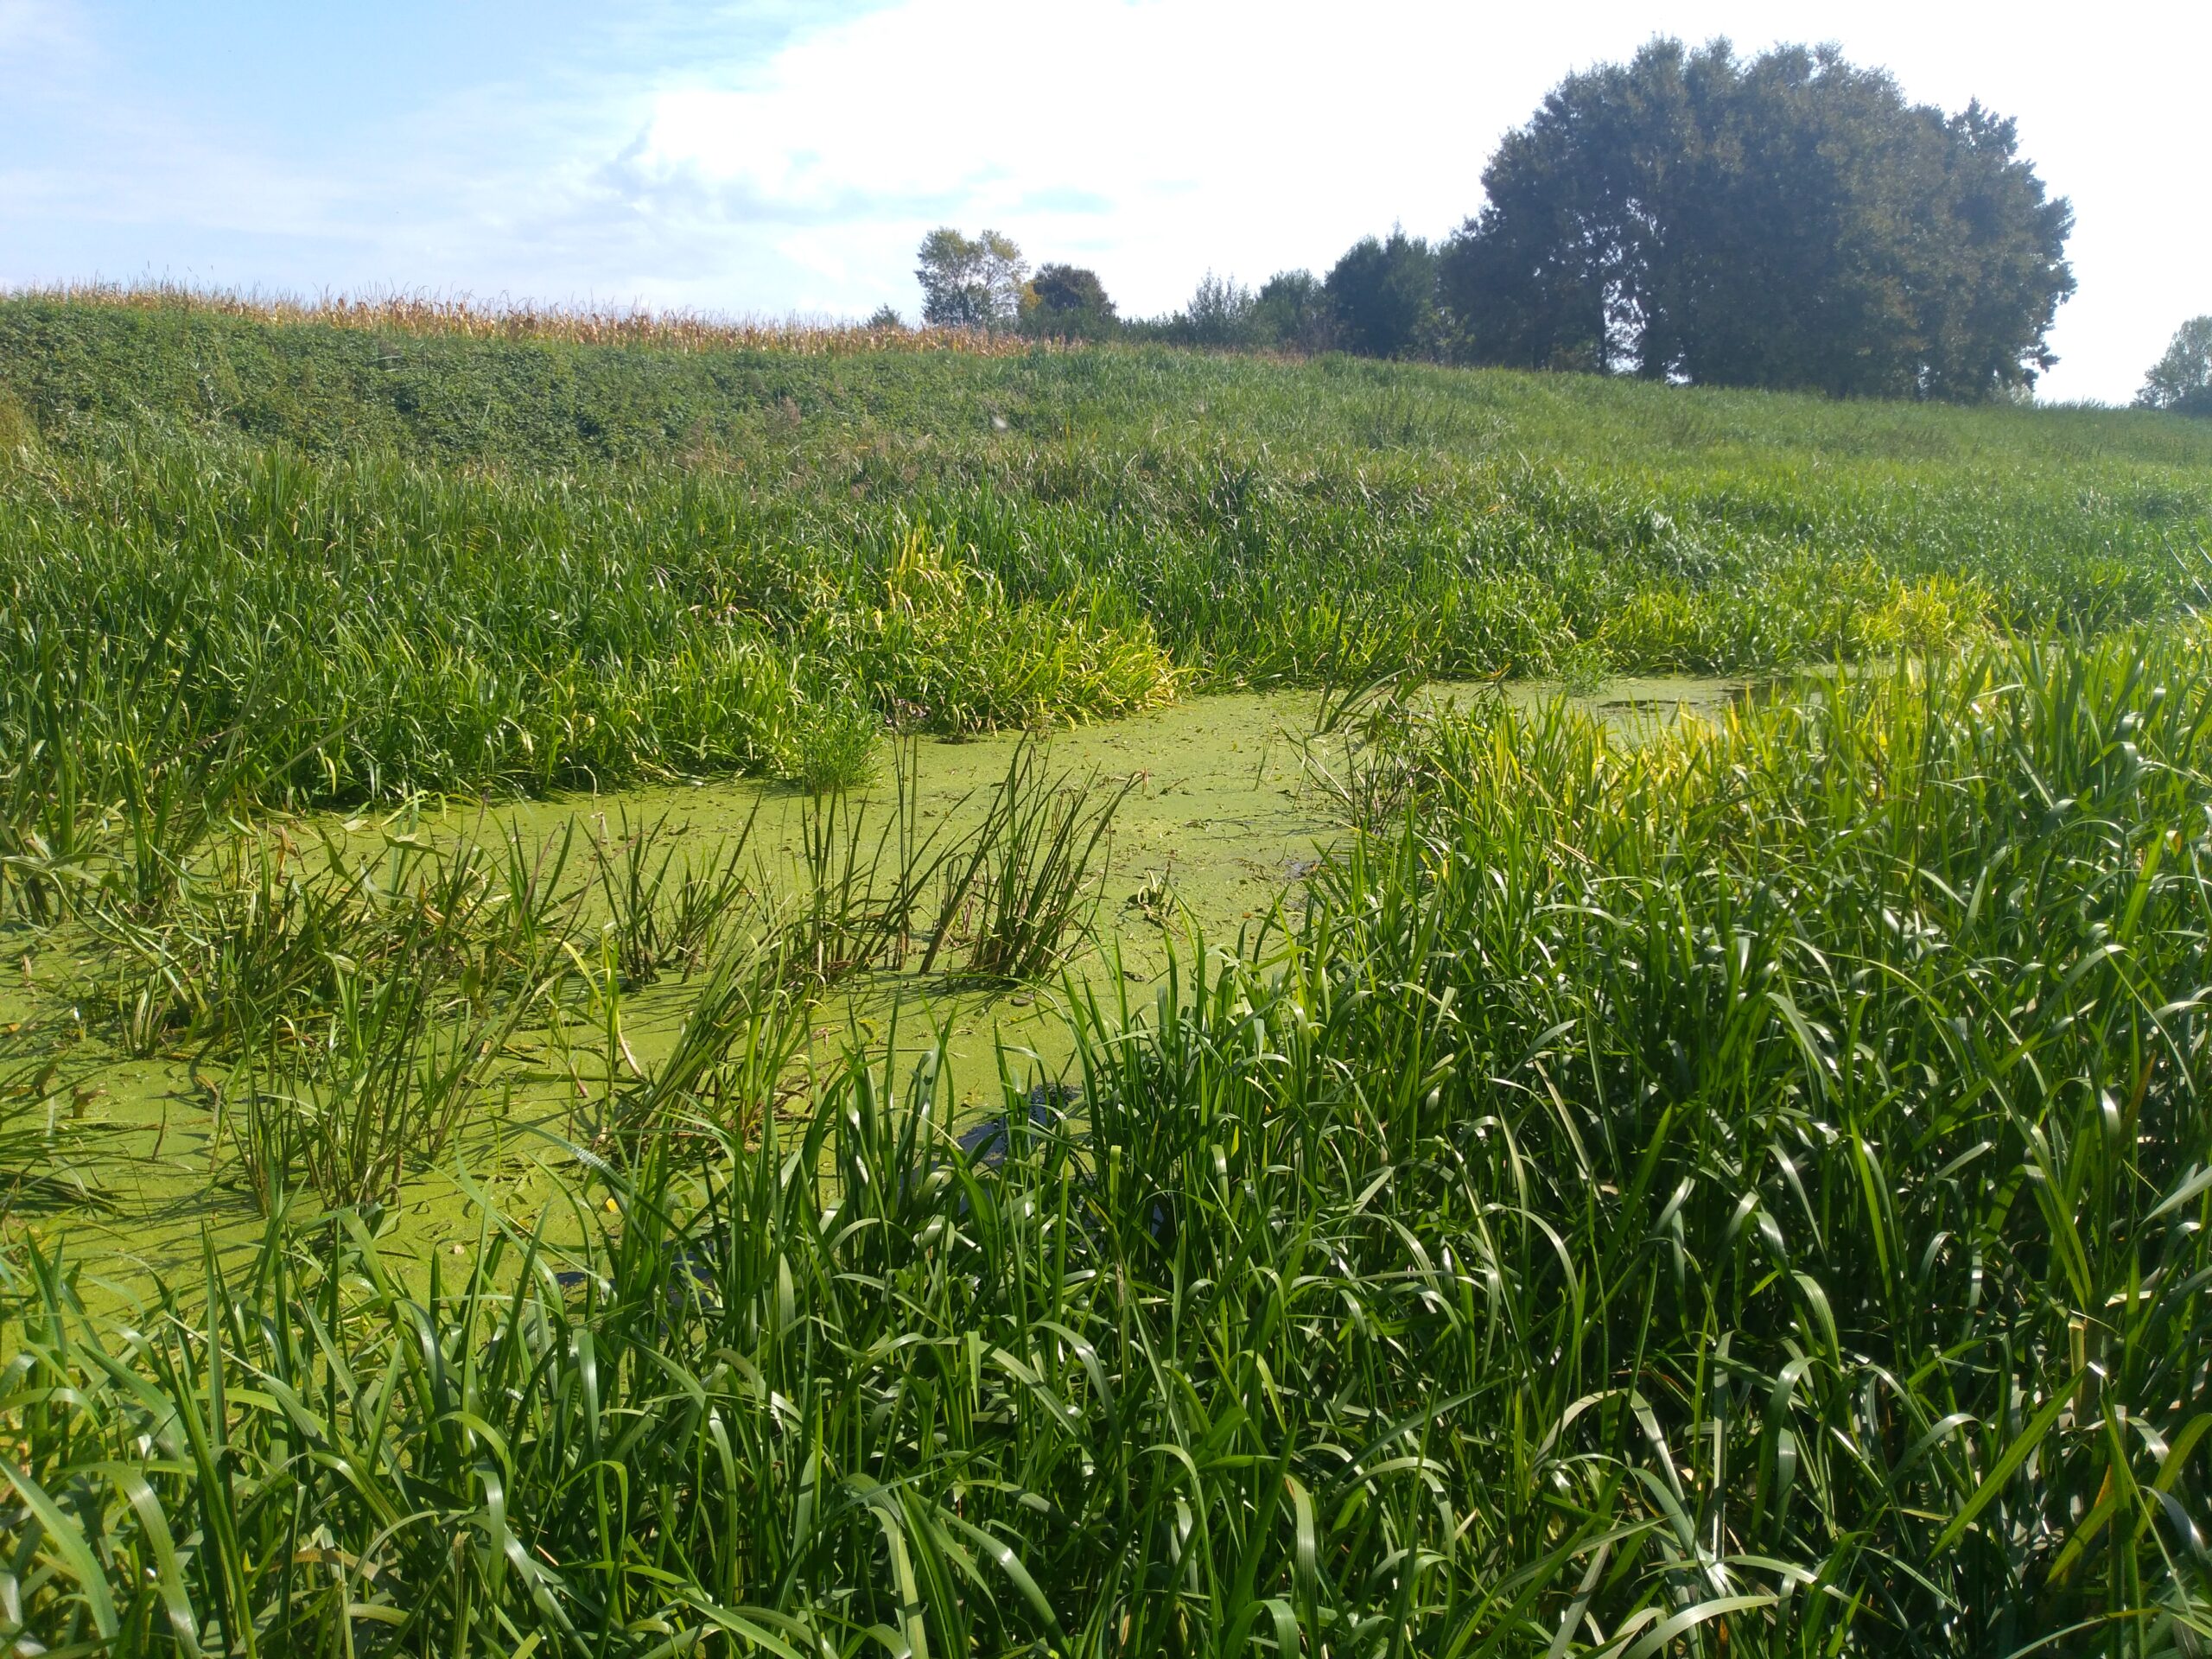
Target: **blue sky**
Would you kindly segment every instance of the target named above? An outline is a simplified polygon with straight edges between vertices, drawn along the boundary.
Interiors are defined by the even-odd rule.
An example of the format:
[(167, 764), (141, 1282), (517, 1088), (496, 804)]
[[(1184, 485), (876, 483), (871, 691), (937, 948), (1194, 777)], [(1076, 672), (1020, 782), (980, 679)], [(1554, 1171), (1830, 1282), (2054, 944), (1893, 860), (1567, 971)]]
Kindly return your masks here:
[(1972, 96), (2019, 118), (2024, 149), (2076, 208), (2079, 296), (2062, 314), (2050, 396), (2125, 400), (2183, 317), (2212, 310), (2212, 215), (2205, 213), (2202, 65), (2212, 58), (2212, 6), (1589, 0), (1569, 7), (1277, 0), (900, 0), (809, 4), (386, 0), (378, 5), (0, 0), (0, 283), (152, 277), (302, 293), (394, 288), (568, 302), (671, 304), (742, 315), (861, 315), (886, 301), (912, 313), (912, 249), (933, 224), (1002, 229), (1033, 256), (1094, 264), (1127, 312), (1172, 309), (1209, 268), (1255, 282), (1284, 267), (1325, 267), (1353, 238), (1392, 225), (1440, 236), (1480, 205), (1479, 171), (1496, 141), (1570, 67), (1627, 54), (1652, 34), (1838, 41), (1854, 60), (1890, 67), (1910, 95), (1956, 108)]

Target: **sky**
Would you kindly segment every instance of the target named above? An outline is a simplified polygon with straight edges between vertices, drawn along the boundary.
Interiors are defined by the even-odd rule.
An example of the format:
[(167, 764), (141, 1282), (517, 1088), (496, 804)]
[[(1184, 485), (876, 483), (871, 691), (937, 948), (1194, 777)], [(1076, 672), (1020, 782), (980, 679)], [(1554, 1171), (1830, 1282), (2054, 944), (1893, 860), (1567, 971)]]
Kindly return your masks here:
[(2212, 213), (2205, 212), (2204, 63), (2212, 60), (2212, 5), (1664, 0), (1542, 5), (1285, 0), (763, 0), (723, 5), (647, 0), (380, 0), (376, 5), (207, 0), (0, 0), (0, 285), (149, 279), (301, 295), (403, 291), (563, 304), (683, 308), (742, 316), (861, 316), (885, 302), (915, 315), (914, 245), (937, 224), (1005, 232), (1031, 257), (1093, 266), (1126, 315), (1173, 310), (1208, 270), (1255, 284), (1277, 270), (1326, 267), (1364, 233), (1446, 234), (1481, 206), (1480, 171), (1497, 141), (1572, 69), (1626, 57), (1654, 34), (1729, 38), (1746, 52), (1781, 41), (1834, 41), (1854, 61), (1889, 68), (1910, 98), (1955, 109), (1973, 99), (2018, 120), (2022, 151), (2075, 209), (2077, 296), (2061, 310), (2044, 397), (2125, 402), (2182, 320), (2212, 310)]

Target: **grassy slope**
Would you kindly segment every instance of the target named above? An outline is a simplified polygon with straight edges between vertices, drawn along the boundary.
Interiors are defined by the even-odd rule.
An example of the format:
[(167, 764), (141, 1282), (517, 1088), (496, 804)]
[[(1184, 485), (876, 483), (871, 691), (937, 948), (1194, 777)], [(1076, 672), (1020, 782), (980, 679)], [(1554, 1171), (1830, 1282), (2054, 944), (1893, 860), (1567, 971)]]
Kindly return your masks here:
[(874, 715), (910, 709), (941, 729), (1098, 717), (1156, 700), (1166, 683), (1155, 639), (1197, 686), (1350, 679), (1408, 668), (1431, 674), (1738, 671), (1937, 645), (1985, 627), (2099, 629), (2165, 614), (2195, 598), (2212, 517), (2212, 433), (2180, 419), (2109, 411), (1912, 408), (1327, 359), (1306, 365), (1124, 349), (976, 357), (940, 351), (689, 351), (272, 324), (178, 305), (149, 310), (20, 300), (0, 304), (0, 385), (46, 435), (48, 460), (0, 477), (0, 577), (22, 627), (10, 647), (15, 679), (28, 684), (40, 649), (99, 664), (88, 696), (149, 686), (230, 726), (272, 759), (309, 753), (287, 786), (321, 799), (741, 768), (835, 774)]
[(2150, 413), (2073, 408), (1968, 410), (1657, 386), (1583, 377), (1444, 369), (1329, 359), (1312, 365), (1145, 348), (976, 358), (937, 352), (804, 354), (770, 351), (682, 353), (650, 347), (391, 334), (316, 325), (279, 326), (179, 306), (144, 309), (21, 299), (0, 303), (0, 384), (44, 427), (146, 416), (214, 423), (315, 452), (382, 447), (424, 459), (562, 467), (676, 455), (812, 422), (839, 432), (961, 437), (1000, 417), (1027, 437), (1229, 439), (1298, 448), (1449, 449), (1456, 457), (1517, 457), (1562, 465), (1624, 469), (1933, 463), (1983, 467), (2212, 467), (2212, 426)]

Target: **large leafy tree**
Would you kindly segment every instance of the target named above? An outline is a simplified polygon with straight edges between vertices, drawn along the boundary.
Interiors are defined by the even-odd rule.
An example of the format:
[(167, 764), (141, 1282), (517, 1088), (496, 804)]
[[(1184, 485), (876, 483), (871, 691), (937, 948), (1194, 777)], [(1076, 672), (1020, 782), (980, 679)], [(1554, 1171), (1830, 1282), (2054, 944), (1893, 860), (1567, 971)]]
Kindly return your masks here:
[(2141, 407), (2212, 417), (2212, 315), (2201, 315), (2187, 321), (2177, 331), (2165, 353), (2149, 372), (2135, 402)]
[(990, 328), (1009, 326), (1018, 318), (1020, 296), (1029, 270), (1016, 244), (997, 232), (987, 229), (972, 240), (949, 226), (931, 232), (919, 245), (916, 274), (924, 295), (924, 322), (944, 327)]
[(1607, 370), (1710, 383), (1975, 400), (2027, 386), (2054, 361), (2046, 341), (2056, 308), (2074, 287), (2063, 251), (2072, 217), (2018, 155), (2015, 126), (1974, 105), (1956, 116), (1907, 102), (1887, 74), (1852, 66), (1832, 50), (1784, 47), (1745, 62), (1723, 41), (1691, 53), (1675, 40), (1657, 40), (1625, 65), (1605, 65), (1568, 78), (1501, 147), (1483, 175), (1488, 203), (1443, 250), (1440, 283), (1464, 353), (1480, 362)]
[(1331, 270), (1324, 285), (1337, 335), (1347, 349), (1363, 355), (1393, 358), (1427, 354), (1434, 345), (1438, 322), (1436, 256), (1427, 242), (1395, 229), (1387, 239), (1368, 237), (1351, 247)]
[(1116, 308), (1094, 270), (1048, 262), (1041, 267), (1022, 294), (1022, 318), (1025, 327), (1037, 334), (1068, 338), (1096, 338), (1112, 334), (1118, 325)]

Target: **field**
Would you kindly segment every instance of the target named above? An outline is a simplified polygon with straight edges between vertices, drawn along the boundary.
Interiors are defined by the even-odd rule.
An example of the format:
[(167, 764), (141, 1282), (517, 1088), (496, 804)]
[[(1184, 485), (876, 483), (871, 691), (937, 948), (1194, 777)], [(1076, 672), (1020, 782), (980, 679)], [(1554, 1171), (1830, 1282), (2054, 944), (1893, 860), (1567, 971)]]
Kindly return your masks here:
[(0, 1634), (23, 1653), (1434, 1655), (2199, 1654), (2212, 1639), (2212, 1128), (2205, 999), (2212, 994), (2212, 429), (2127, 411), (1866, 405), (1550, 377), (1121, 348), (981, 350), (946, 339), (377, 308), (325, 315), (111, 294), (0, 301)]

